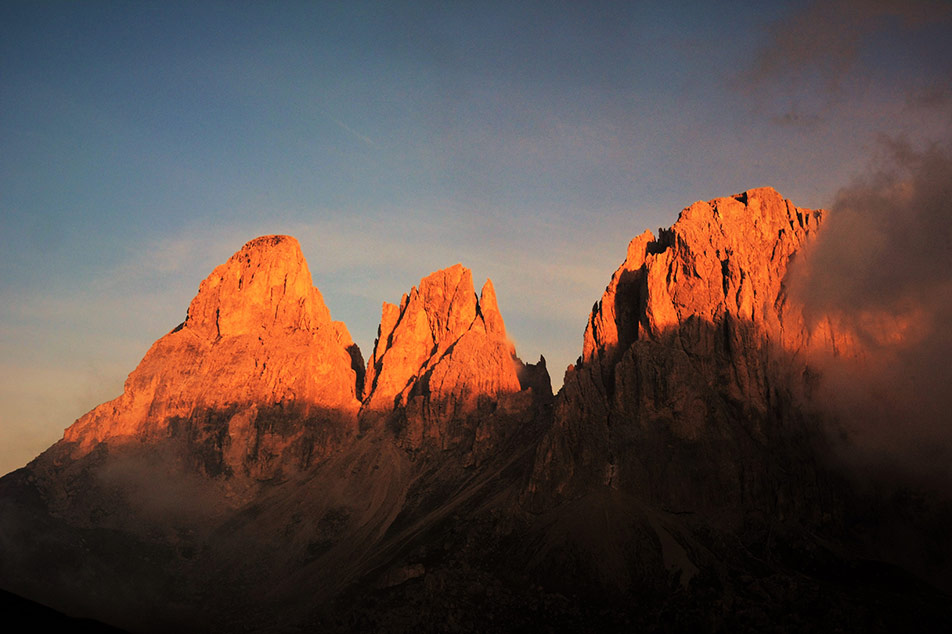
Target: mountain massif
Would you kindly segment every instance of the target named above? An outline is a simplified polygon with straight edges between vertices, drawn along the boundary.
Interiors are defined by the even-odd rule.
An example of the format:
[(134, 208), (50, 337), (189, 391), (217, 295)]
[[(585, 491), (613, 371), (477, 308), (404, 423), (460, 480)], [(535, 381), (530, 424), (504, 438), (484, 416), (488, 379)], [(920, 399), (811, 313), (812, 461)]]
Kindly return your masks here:
[(509, 341), (491, 280), (476, 294), (471, 271), (459, 264), (426, 276), (395, 304), (384, 303), (377, 338), (367, 365), (343, 323), (333, 321), (294, 238), (272, 235), (252, 240), (202, 282), (183, 323), (156, 342), (127, 380), (122, 395), (79, 418), (57, 443), (25, 467), (0, 479), (0, 587), (71, 615), (90, 617), (130, 631), (393, 631), (837, 631), (946, 630), (952, 626), (949, 503), (863, 485), (842, 465), (835, 423), (816, 400), (823, 372), (811, 361), (823, 355), (856, 354), (857, 343), (831, 319), (808, 319), (786, 288), (791, 265), (823, 229), (824, 212), (798, 208), (768, 187), (687, 207), (672, 228), (636, 237), (587, 321), (580, 355), (554, 396), (544, 359), (527, 365)]

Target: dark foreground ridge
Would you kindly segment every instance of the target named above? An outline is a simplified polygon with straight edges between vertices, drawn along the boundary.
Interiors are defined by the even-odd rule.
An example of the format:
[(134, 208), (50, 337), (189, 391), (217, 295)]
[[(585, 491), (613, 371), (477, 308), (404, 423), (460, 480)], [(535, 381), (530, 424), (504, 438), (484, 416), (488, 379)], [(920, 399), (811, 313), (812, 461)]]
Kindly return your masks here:
[(817, 354), (849, 354), (854, 341), (831, 320), (807, 321), (785, 290), (788, 268), (823, 228), (823, 212), (797, 208), (770, 188), (689, 206), (671, 229), (636, 237), (587, 322), (581, 356), (554, 397), (544, 360), (526, 365), (509, 340), (490, 280), (477, 296), (470, 271), (459, 264), (426, 276), (395, 304), (383, 303), (379, 335), (366, 367), (344, 324), (332, 320), (293, 237), (255, 238), (203, 281), (183, 323), (153, 345), (127, 381), (122, 395), (79, 418), (59, 442), (23, 468), (0, 479), (0, 587), (75, 617), (94, 618), (129, 631), (287, 632), (752, 631), (948, 631), (952, 629), (949, 502), (904, 488), (858, 487), (841, 466), (814, 398), (821, 376), (810, 362)]

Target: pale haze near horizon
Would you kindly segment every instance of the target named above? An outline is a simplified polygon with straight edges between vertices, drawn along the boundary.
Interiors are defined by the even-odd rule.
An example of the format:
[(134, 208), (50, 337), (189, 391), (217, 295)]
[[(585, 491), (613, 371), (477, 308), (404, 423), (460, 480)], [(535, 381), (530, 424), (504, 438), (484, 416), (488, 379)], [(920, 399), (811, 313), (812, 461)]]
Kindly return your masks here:
[(949, 142), (952, 58), (948, 4), (936, 2), (866, 4), (839, 0), (827, 3), (692, 3), (494, 4), (463, 8), (432, 3), (392, 6), (385, 3), (294, 3), (273, 7), (224, 3), (5, 3), (0, 9), (0, 438), (0, 474), (19, 467), (60, 438), (65, 427), (92, 407), (121, 394), (123, 381), (154, 341), (180, 323), (200, 281), (247, 241), (261, 234), (284, 233), (297, 237), (332, 315), (346, 323), (366, 359), (371, 352), (383, 301), (394, 302), (424, 275), (459, 262), (472, 269), (476, 287), (492, 277), (504, 319), (521, 358), (532, 363), (544, 353), (555, 388), (579, 353), (586, 318), (636, 234), (672, 224), (688, 204), (769, 184), (800, 207), (828, 207), (839, 189), (876, 165), (885, 138), (920, 146)]

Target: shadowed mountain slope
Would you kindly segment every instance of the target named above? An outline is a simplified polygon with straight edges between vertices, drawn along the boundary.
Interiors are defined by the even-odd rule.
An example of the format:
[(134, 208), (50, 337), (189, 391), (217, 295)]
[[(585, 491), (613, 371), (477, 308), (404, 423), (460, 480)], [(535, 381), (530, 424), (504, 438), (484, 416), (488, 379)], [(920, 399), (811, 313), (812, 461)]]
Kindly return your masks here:
[(555, 398), (544, 363), (523, 365), (508, 337), (490, 280), (477, 296), (470, 271), (458, 264), (426, 276), (396, 304), (384, 304), (376, 343), (366, 369), (343, 324), (332, 321), (293, 238), (271, 235), (251, 241), (203, 282), (183, 324), (155, 343), (127, 382), (123, 395), (80, 418), (56, 444), (24, 468), (0, 478), (0, 587), (76, 616), (93, 617), (132, 631), (364, 632), (665, 631), (947, 631), (952, 623), (949, 597), (888, 561), (883, 535), (903, 535), (907, 551), (947, 563), (950, 542), (939, 529), (952, 514), (948, 502), (919, 497), (872, 498), (844, 476), (829, 445), (829, 425), (812, 400), (819, 376), (810, 363), (813, 354), (852, 354), (852, 343), (827, 319), (808, 323), (786, 292), (787, 269), (822, 228), (823, 212), (797, 208), (768, 187), (687, 207), (671, 229), (636, 237), (585, 326), (582, 354)]

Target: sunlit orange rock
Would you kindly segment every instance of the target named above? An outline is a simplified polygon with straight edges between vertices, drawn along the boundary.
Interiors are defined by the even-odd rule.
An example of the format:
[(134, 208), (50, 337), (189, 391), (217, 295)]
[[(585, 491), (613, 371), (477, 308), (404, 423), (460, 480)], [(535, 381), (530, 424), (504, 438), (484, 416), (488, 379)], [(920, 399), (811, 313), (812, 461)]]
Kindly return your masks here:
[(355, 429), (363, 361), (344, 324), (332, 321), (318, 289), (312, 285), (311, 276), (296, 239), (288, 236), (263, 236), (250, 241), (202, 282), (184, 323), (156, 342), (128, 378), (122, 395), (93, 409), (68, 428), (63, 437), (83, 454), (102, 441), (133, 437), (139, 440), (185, 435), (198, 449), (207, 471), (214, 473), (247, 473), (266, 478), (283, 466), (303, 466), (331, 450)]
[(595, 358), (613, 360), (638, 338), (662, 339), (666, 336), (678, 337), (689, 320), (712, 323), (727, 315), (756, 325), (770, 336), (771, 340), (789, 349), (797, 349), (805, 344), (806, 333), (798, 322), (795, 329), (782, 329), (786, 300), (783, 282), (791, 259), (817, 231), (823, 216), (823, 211), (798, 208), (770, 188), (758, 188), (736, 196), (695, 203), (681, 212), (678, 222), (655, 239), (648, 231), (632, 240), (626, 260), (614, 275), (602, 298), (593, 311), (585, 332), (583, 360), (589, 362)]
[[(778, 451), (777, 443), (805, 444), (809, 435), (799, 405), (810, 388), (807, 351), (843, 341), (833, 324), (808, 329), (799, 306), (789, 303), (784, 282), (791, 260), (813, 239), (821, 224), (824, 212), (798, 208), (768, 187), (730, 197), (695, 203), (682, 211), (676, 224), (656, 238), (648, 231), (631, 241), (625, 262), (617, 270), (586, 324), (581, 362), (566, 373), (564, 390), (556, 403), (556, 424), (540, 447), (531, 494), (558, 497), (595, 484), (650, 493), (652, 501), (672, 509), (736, 514), (743, 508), (774, 512), (789, 501), (777, 495), (793, 482), (818, 486), (812, 464), (801, 464), (798, 451)], [(775, 462), (769, 457), (776, 452), (783, 456)]]
[[(368, 367), (363, 413), (366, 424), (371, 426), (384, 419), (389, 419), (405, 446), (416, 449), (426, 445), (444, 449), (455, 447), (479, 450), (479, 445), (494, 442), (493, 428), (500, 414), (508, 409), (522, 409), (533, 398), (527, 393), (521, 396), (520, 372), (529, 376), (537, 369), (526, 370), (507, 337), (492, 284), (488, 279), (477, 299), (470, 270), (458, 264), (427, 276), (402, 299), (399, 306), (384, 303), (378, 337)], [(545, 392), (549, 377), (545, 374), (544, 381), (536, 381), (536, 392)]]
[[(787, 291), (790, 270), (821, 226), (822, 213), (796, 208), (770, 189), (689, 206), (672, 229), (637, 236), (588, 320), (582, 355), (554, 403), (544, 361), (524, 366), (515, 356), (490, 281), (476, 296), (469, 271), (459, 265), (427, 276), (397, 305), (385, 304), (365, 389), (361, 387), (361, 359), (344, 326), (331, 320), (293, 239), (277, 236), (255, 239), (203, 282), (183, 325), (157, 342), (129, 378), (123, 395), (80, 418), (59, 443), (23, 468), (0, 478), (0, 587), (75, 614), (89, 615), (131, 631), (430, 631), (437, 622), (447, 629), (613, 631), (620, 629), (762, 631), (777, 622), (797, 628), (878, 631), (899, 622), (915, 631), (950, 631), (949, 584), (948, 501), (866, 476), (856, 496), (829, 475), (807, 400), (815, 379), (810, 355), (851, 349), (834, 317), (804, 315)], [(929, 315), (911, 307), (900, 315), (860, 314), (858, 321), (880, 347), (900, 347), (927, 335)]]

